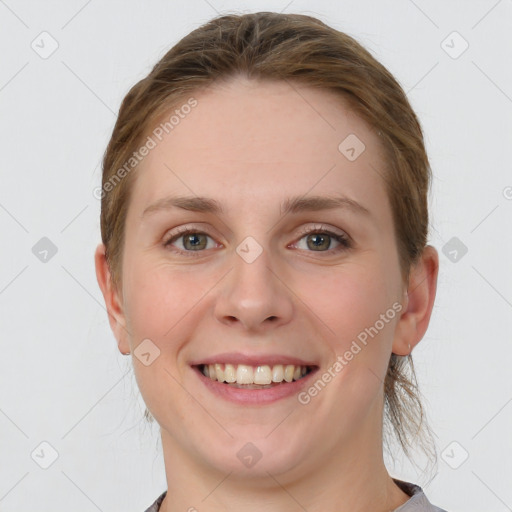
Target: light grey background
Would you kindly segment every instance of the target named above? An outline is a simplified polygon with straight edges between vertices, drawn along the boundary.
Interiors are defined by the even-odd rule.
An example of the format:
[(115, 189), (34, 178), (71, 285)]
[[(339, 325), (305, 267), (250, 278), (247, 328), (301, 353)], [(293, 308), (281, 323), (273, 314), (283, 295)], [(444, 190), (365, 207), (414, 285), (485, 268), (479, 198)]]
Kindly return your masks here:
[[(0, 273), (0, 511), (143, 511), (166, 487), (157, 428), (144, 425), (142, 404), (127, 358), (120, 355), (109, 327), (93, 264), (93, 252), (99, 240), (99, 203), (92, 190), (100, 184), (100, 161), (124, 95), (177, 40), (218, 13), (269, 10), (311, 14), (357, 38), (398, 78), (421, 120), (435, 178), (432, 197), (432, 243), (441, 255), (437, 298), (429, 330), (413, 354), (440, 456), (437, 470), (426, 476), (407, 463), (390, 469), (391, 475), (421, 484), (432, 502), (452, 512), (512, 511), (512, 384), (511, 380), (512, 330), (512, 1), (346, 0), (223, 2), (219, 0), (162, 1), (0, 1), (0, 123), (1, 157), (0, 225), (2, 237)], [(43, 236), (51, 240), (58, 252), (43, 262), (37, 244)], [(54, 40), (59, 46), (47, 59), (40, 55), (50, 51)], [(41, 466), (52, 462), (53, 449), (59, 457), (45, 470)]]

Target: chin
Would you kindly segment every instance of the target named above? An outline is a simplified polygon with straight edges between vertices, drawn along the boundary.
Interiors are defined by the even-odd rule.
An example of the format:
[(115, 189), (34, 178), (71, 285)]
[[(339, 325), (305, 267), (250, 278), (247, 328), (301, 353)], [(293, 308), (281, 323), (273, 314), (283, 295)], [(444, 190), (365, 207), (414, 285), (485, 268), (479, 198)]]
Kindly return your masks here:
[[(228, 438), (222, 446), (218, 443), (211, 442), (209, 452), (204, 454), (204, 458), (218, 470), (224, 473), (232, 473), (230, 478), (263, 478), (268, 479), (269, 474), (274, 475), (286, 473), (297, 467), (300, 463), (305, 450), (303, 443), (296, 445), (290, 438), (289, 433), (284, 437), (272, 434), (268, 437), (269, 430), (265, 429), (264, 433), (260, 431), (259, 435), (243, 435), (234, 436), (234, 439)], [(213, 445), (217, 446), (214, 450), (210, 449)], [(300, 439), (297, 435), (292, 437), (296, 439)]]

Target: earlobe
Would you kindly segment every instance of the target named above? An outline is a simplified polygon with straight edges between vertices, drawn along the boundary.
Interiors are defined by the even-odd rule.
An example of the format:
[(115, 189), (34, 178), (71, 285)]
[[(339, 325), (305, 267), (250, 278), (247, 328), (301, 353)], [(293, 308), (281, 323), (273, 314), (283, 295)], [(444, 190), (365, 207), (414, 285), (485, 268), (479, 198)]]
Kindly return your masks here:
[(105, 248), (104, 244), (99, 244), (96, 249), (95, 254), (95, 266), (97, 281), (104, 298), (110, 326), (118, 343), (119, 351), (124, 354), (130, 353), (130, 348), (128, 338), (128, 333), (126, 327), (126, 320), (123, 309), (122, 301), (117, 290), (112, 281), (111, 274), (105, 254)]
[(409, 354), (414, 347), (421, 341), (428, 327), (435, 299), (439, 266), (439, 259), (437, 251), (433, 246), (427, 245), (418, 263), (411, 269), (403, 311), (396, 328), (392, 352), (395, 354), (404, 356)]

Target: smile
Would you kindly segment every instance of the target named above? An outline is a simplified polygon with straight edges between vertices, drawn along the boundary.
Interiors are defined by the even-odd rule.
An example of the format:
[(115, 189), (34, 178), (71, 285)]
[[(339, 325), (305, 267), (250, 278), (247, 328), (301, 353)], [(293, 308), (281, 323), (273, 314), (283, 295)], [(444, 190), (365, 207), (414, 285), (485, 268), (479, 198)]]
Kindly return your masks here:
[(272, 364), (243, 364), (210, 362), (190, 365), (194, 372), (204, 386), (213, 396), (238, 405), (249, 406), (264, 406), (288, 398), (293, 398), (305, 388), (312, 377), (319, 369), (317, 365)]
[(199, 370), (207, 377), (214, 381), (233, 385), (235, 387), (241, 386), (245, 387), (253, 385), (256, 390), (259, 387), (267, 387), (284, 382), (290, 383), (294, 381), (298, 381), (312, 371), (312, 366), (285, 364), (276, 364), (271, 366), (265, 364), (254, 366), (242, 364), (217, 364), (206, 364), (198, 365)]

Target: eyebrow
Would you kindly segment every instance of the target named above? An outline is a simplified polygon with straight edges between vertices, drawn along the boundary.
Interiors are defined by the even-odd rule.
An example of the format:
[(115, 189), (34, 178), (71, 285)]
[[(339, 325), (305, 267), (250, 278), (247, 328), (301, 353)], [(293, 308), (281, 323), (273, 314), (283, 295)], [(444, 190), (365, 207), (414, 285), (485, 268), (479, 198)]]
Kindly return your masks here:
[[(294, 214), (307, 211), (317, 211), (341, 208), (349, 210), (355, 213), (367, 216), (371, 216), (371, 212), (361, 204), (354, 200), (344, 196), (309, 196), (307, 197), (299, 196), (288, 198), (281, 204), (280, 210), (282, 215), (290, 214)], [(151, 213), (176, 208), (195, 212), (210, 213), (218, 215), (224, 213), (222, 205), (216, 200), (209, 198), (197, 196), (170, 196), (158, 200), (147, 207), (142, 213), (141, 218)]]

